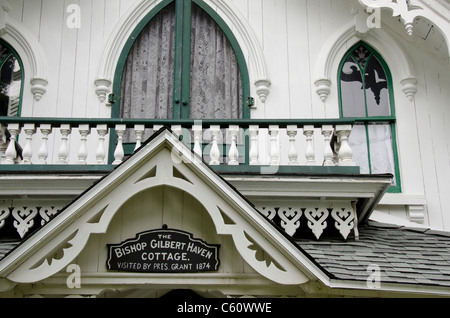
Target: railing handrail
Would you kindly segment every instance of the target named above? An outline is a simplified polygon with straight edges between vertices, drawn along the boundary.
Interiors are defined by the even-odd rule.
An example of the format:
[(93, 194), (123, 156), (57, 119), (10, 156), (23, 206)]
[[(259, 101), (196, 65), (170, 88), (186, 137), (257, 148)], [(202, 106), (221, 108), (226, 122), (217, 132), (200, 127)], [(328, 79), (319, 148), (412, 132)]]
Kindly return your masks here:
[(55, 126), (64, 125), (69, 125), (73, 126), (82, 125), (106, 125), (110, 127), (117, 125), (126, 125), (129, 129), (136, 125), (143, 125), (147, 128), (151, 128), (155, 125), (171, 126), (178, 125), (185, 127), (200, 124), (207, 126), (216, 125), (225, 128), (231, 125), (237, 125), (242, 128), (247, 128), (253, 125), (257, 125), (261, 128), (267, 128), (273, 125), (277, 125), (281, 127), (285, 127), (291, 125), (303, 126), (310, 125), (319, 128), (325, 125), (352, 125), (356, 122), (364, 121), (364, 119), (343, 119), (339, 118), (329, 119), (203, 119), (199, 120), (193, 119), (142, 119), (108, 118), (77, 118), (43, 117), (12, 117), (0, 116), (0, 124), (28, 124), (32, 123), (38, 125), (50, 124)]
[[(49, 136), (57, 130), (59, 143), (50, 146), (57, 147), (58, 164), (68, 164), (71, 155), (69, 137), (74, 130), (78, 131), (79, 139), (77, 162), (81, 164), (87, 164), (88, 151), (87, 147), (88, 137), (95, 129), (97, 139), (96, 160), (98, 164), (105, 164), (106, 155), (105, 140), (109, 133), (109, 158), (115, 157), (113, 164), (121, 163), (131, 143), (123, 139), (128, 134), (127, 129), (133, 130), (136, 140), (134, 146), (137, 150), (141, 145), (146, 128), (156, 130), (163, 126), (171, 128), (175, 134), (185, 137), (183, 130), (192, 130), (193, 137), (192, 141), (193, 149), (200, 156), (204, 156), (202, 146), (206, 140), (210, 146), (209, 151), (210, 165), (221, 165), (221, 155), (228, 158), (228, 165), (239, 165), (240, 158), (244, 158), (244, 164), (255, 165), (264, 164), (269, 161), (271, 165), (279, 165), (281, 152), (281, 132), (288, 140), (284, 139), (284, 146), (288, 148), (286, 152), (290, 165), (298, 165), (299, 153), (296, 148), (296, 137), (301, 129), (305, 139), (305, 165), (317, 165), (315, 148), (314, 135), (321, 135), (323, 139), (323, 166), (354, 166), (356, 162), (352, 161), (352, 151), (348, 144), (353, 125), (358, 122), (353, 119), (225, 119), (220, 120), (214, 119), (197, 120), (191, 119), (134, 119), (112, 118), (67, 118), (55, 117), (51, 118), (29, 117), (0, 117), (0, 127), (3, 135), (10, 134), (9, 140), (0, 142), (1, 164), (16, 164), (18, 160), (18, 151), (14, 146), (20, 135), (25, 135), (22, 157), (20, 163), (31, 164), (36, 143), (33, 142), (33, 137), (39, 130), (40, 146), (37, 155), (41, 164), (47, 164), (49, 153), (48, 144)], [(242, 157), (237, 146), (239, 133), (242, 130), (249, 135), (245, 139), (246, 148)], [(226, 140), (228, 147), (225, 153), (219, 149), (219, 144)], [(268, 138), (258, 143), (260, 133)], [(202, 135), (208, 129), (209, 133)], [(261, 149), (263, 156), (258, 153)]]

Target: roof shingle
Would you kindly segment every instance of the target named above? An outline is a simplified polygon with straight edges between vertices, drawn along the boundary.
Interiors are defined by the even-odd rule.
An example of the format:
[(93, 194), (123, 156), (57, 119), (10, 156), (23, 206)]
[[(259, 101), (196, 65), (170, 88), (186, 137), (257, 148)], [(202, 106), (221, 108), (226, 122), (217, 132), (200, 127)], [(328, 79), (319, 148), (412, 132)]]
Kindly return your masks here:
[(323, 238), (319, 241), (297, 238), (296, 241), (299, 246), (314, 259), (316, 263), (336, 279), (355, 280), (368, 280), (372, 272), (368, 269), (370, 265), (377, 265), (380, 269), (380, 282), (428, 285), (450, 287), (450, 235), (446, 232), (422, 229), (418, 230), (404, 227), (381, 224), (381, 223), (372, 222), (359, 228), (359, 241), (350, 238), (346, 241), (340, 238)]

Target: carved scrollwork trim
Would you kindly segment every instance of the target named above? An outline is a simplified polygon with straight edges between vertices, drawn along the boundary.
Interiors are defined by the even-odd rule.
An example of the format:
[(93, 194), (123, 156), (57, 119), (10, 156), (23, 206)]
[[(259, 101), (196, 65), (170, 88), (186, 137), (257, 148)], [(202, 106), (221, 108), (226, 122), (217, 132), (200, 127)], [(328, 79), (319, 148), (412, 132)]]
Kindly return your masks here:
[(346, 240), (351, 231), (355, 226), (354, 224), (355, 216), (353, 209), (349, 208), (336, 208), (332, 210), (331, 214), (333, 218), (335, 221), (335, 225), (336, 227), (344, 238)]
[(38, 211), (37, 208), (31, 208), (26, 207), (22, 208), (15, 208), (12, 210), (12, 214), (15, 220), (14, 220), (13, 224), (22, 239), (23, 239), (28, 232), (34, 225), (34, 218), (38, 215)]
[(302, 215), (302, 212), (300, 208), (283, 207), (278, 210), (278, 216), (280, 217), (281, 221), (281, 225), (285, 230), (285, 232), (291, 236), (295, 234), (297, 230), (300, 226), (300, 219)]
[(329, 213), (328, 209), (324, 208), (307, 208), (305, 211), (305, 215), (308, 220), (308, 227), (310, 228), (317, 239), (320, 239), (324, 229), (328, 226), (326, 221), (329, 215)]
[(58, 207), (49, 205), (18, 204), (20, 205), (6, 206), (0, 206), (0, 234), (4, 231), (8, 232), (11, 236), (11, 229), (16, 231), (20, 238), (23, 239), (27, 236), (27, 234), (39, 227), (46, 225), (52, 218), (58, 214), (62, 207)]
[[(350, 202), (344, 202), (325, 204), (318, 202), (316, 204), (306, 203), (305, 205), (294, 203), (292, 205), (280, 206), (269, 206), (265, 205), (259, 209), (263, 215), (282, 228), (286, 233), (292, 237), (305, 234), (300, 225), (306, 223), (308, 227), (312, 232), (316, 239), (318, 240), (322, 237), (324, 233), (329, 227), (334, 225), (336, 230), (340, 233), (342, 237), (346, 240), (353, 230), (356, 239), (358, 239), (356, 207)], [(307, 219), (302, 221), (303, 216)]]

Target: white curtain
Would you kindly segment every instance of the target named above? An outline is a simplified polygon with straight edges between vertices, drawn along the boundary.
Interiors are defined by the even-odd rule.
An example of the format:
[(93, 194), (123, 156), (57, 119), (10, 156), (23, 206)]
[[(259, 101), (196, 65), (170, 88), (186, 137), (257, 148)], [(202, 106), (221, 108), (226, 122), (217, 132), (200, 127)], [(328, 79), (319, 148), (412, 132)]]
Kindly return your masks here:
[(172, 117), (172, 107), (174, 60), (175, 38), (175, 8), (173, 4), (167, 7), (151, 20), (141, 33), (134, 44), (127, 58), (123, 73), (120, 105), (122, 118), (152, 118), (163, 119)]
[[(171, 119), (173, 111), (173, 100), (175, 56), (175, 1), (154, 17), (139, 35), (129, 53), (123, 72), (120, 103), (120, 117), (125, 118), (146, 118)], [(242, 117), (242, 85), (239, 65), (231, 45), (224, 33), (214, 20), (198, 6), (192, 4), (191, 23), (190, 100), (189, 117), (193, 119), (236, 119)], [(125, 142), (135, 141), (133, 132), (128, 132), (124, 138)], [(148, 131), (144, 138), (149, 136)]]
[(240, 70), (235, 54), (232, 47), (225, 34), (213, 19), (203, 10), (194, 4), (192, 8), (191, 47), (191, 61), (190, 118), (201, 119), (235, 119), (242, 118), (242, 86)]

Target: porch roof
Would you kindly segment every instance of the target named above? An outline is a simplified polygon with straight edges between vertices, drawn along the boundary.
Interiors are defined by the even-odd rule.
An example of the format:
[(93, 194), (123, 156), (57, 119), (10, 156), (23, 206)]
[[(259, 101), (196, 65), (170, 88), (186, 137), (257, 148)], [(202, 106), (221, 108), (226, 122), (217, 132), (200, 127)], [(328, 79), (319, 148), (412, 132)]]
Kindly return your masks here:
[(299, 248), (309, 255), (317, 265), (321, 267), (331, 279), (354, 282), (373, 283), (374, 275), (378, 275), (380, 287), (384, 284), (400, 284), (429, 286), (450, 287), (450, 232), (438, 231), (420, 227), (415, 228), (390, 224), (385, 224), (369, 220), (367, 224), (359, 228), (359, 240), (348, 240), (324, 238), (319, 241), (296, 239)]
[[(370, 265), (378, 265), (381, 271), (380, 282), (394, 284), (394, 291), (396, 284), (406, 284), (413, 287), (406, 290), (410, 292), (417, 289), (429, 291), (427, 286), (445, 288), (443, 294), (450, 294), (450, 280), (450, 234), (427, 230), (408, 229), (396, 226), (383, 225), (369, 221), (361, 226), (359, 230), (359, 240), (332, 239), (328, 238), (319, 240), (293, 238), (289, 236), (271, 221), (267, 220), (267, 225), (272, 224), (280, 239), (286, 238), (299, 253), (295, 256), (301, 265), (329, 287), (333, 287), (333, 282), (342, 281), (340, 288), (352, 288), (350, 282), (355, 281), (363, 283), (356, 288), (372, 289), (365, 285), (371, 273), (367, 271)], [(0, 262), (9, 256), (23, 241), (0, 241)], [(256, 213), (265, 218), (238, 190), (215, 172), (213, 173), (224, 182), (239, 196), (246, 200)], [(431, 293), (437, 293), (434, 289)]]

